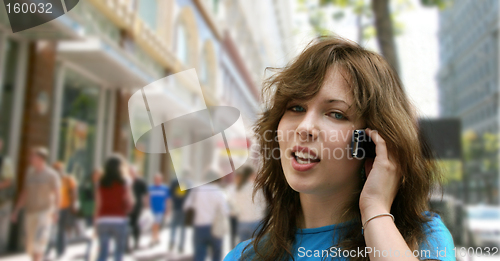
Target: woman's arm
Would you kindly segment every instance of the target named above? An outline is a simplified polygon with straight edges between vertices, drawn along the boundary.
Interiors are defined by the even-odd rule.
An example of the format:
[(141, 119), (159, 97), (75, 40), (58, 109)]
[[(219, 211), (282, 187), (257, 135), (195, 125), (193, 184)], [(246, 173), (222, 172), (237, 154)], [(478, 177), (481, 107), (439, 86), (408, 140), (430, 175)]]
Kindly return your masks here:
[[(390, 213), (391, 206), (398, 191), (401, 177), (401, 173), (398, 173), (397, 166), (388, 152), (385, 140), (374, 130), (367, 129), (368, 134), (374, 142), (376, 146), (376, 156), (374, 160), (367, 159), (365, 163), (365, 168), (367, 175), (367, 179), (362, 191), (360, 198), (360, 206), (361, 216), (363, 224), (370, 218), (383, 213)], [(368, 253), (371, 261), (416, 261), (421, 259), (413, 256), (412, 252), (390, 216), (380, 216), (369, 221), (364, 228), (364, 235), (367, 248), (365, 253)]]
[[(402, 260), (414, 261), (419, 260), (418, 258), (413, 256), (413, 253), (408, 246), (390, 216), (383, 216), (370, 220), (364, 229), (364, 235), (367, 248), (366, 254), (369, 250), (370, 261), (375, 261), (382, 260), (386, 261), (395, 260)], [(361, 213), (363, 223), (369, 218), (382, 213), (389, 213), (388, 209), (372, 207), (374, 208), (366, 209)], [(399, 257), (395, 256), (399, 253)], [(388, 257), (385, 253), (389, 255)]]

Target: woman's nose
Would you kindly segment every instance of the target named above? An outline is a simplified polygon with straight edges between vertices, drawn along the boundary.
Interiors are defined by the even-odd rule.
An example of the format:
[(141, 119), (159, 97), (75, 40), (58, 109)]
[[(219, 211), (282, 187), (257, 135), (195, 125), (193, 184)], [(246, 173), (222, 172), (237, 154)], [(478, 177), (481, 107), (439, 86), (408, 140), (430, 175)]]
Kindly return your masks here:
[(317, 139), (319, 134), (319, 130), (317, 127), (318, 123), (316, 117), (311, 112), (307, 112), (302, 119), (296, 130), (296, 132), (299, 136), (301, 141), (312, 141)]

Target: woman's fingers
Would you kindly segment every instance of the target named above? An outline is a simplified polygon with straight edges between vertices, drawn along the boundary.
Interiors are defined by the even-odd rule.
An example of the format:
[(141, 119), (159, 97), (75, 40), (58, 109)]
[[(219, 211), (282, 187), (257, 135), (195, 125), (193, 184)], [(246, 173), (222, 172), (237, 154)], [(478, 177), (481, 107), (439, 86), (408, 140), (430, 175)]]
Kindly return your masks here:
[(366, 128), (367, 132), (370, 137), (375, 144), (376, 156), (376, 157), (384, 160), (385, 159), (389, 160), (387, 149), (385, 141), (378, 133), (378, 132), (369, 128)]
[(384, 139), (380, 136), (376, 130), (372, 130), (368, 128), (367, 127), (367, 132), (368, 134), (372, 139), (375, 144), (376, 148), (376, 155), (375, 160), (376, 160), (385, 167), (388, 171), (395, 172), (400, 176), (400, 173), (397, 173), (397, 166), (395, 162), (391, 160), (391, 153), (388, 151), (386, 143)]

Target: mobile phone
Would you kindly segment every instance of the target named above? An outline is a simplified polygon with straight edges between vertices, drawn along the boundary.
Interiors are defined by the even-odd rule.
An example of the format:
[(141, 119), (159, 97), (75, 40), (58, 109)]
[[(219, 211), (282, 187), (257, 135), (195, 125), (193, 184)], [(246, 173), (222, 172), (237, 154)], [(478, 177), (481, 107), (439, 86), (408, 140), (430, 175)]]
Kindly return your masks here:
[(351, 146), (351, 155), (353, 158), (362, 159), (366, 157), (367, 158), (375, 158), (376, 155), (375, 150), (375, 144), (365, 131), (364, 129), (359, 129), (353, 131)]

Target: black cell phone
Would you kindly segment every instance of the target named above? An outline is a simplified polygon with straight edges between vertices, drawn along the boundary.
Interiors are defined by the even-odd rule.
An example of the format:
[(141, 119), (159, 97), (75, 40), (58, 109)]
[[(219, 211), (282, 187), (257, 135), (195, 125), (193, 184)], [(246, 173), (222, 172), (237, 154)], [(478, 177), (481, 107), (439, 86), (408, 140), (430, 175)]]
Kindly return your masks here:
[(376, 155), (375, 150), (375, 145), (371, 138), (368, 135), (363, 129), (357, 129), (359, 130), (354, 130), (353, 133), (351, 145), (351, 155), (353, 158), (362, 159), (366, 157), (367, 158), (375, 158)]

